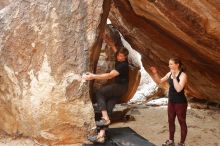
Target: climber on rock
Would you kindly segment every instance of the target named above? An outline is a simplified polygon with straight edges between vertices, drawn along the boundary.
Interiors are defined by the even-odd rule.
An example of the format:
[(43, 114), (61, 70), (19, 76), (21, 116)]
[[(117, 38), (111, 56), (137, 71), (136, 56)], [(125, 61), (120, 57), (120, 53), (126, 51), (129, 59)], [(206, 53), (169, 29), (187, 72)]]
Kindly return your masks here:
[[(110, 118), (110, 116), (116, 103), (120, 100), (127, 91), (128, 89), (128, 84), (129, 66), (127, 58), (129, 53), (127, 49), (125, 47), (121, 46), (120, 48), (116, 48), (116, 45), (112, 42), (110, 42), (110, 39), (106, 37), (106, 34), (104, 34), (103, 38), (105, 41), (112, 49), (115, 53), (116, 57), (115, 66), (115, 68), (108, 73), (99, 74), (87, 73), (82, 77), (86, 80), (103, 80), (114, 79), (114, 83), (104, 86), (100, 89), (97, 91), (96, 96), (98, 107), (100, 110), (102, 114), (102, 116), (101, 120), (96, 122), (97, 127), (106, 127), (111, 123)], [(101, 129), (99, 133), (95, 136), (89, 136), (88, 139), (92, 142), (96, 142), (103, 143), (105, 140), (105, 129)]]

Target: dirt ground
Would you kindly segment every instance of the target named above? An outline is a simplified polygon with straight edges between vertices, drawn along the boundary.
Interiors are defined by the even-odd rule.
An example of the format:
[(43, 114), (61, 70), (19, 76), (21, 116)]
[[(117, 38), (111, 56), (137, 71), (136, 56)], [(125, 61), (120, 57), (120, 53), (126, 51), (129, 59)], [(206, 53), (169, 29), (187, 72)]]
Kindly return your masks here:
[[(156, 145), (159, 146), (168, 138), (168, 133), (167, 110), (167, 106), (157, 107), (136, 108), (132, 110), (131, 115), (134, 116), (135, 120), (122, 123), (123, 122), (112, 124), (111, 127), (129, 127), (136, 131), (137, 133)], [(186, 141), (186, 146), (220, 146), (220, 110), (196, 109), (191, 109), (189, 108), (187, 112), (188, 135)], [(178, 143), (180, 139), (180, 129), (177, 118), (176, 121), (176, 125), (175, 142)]]
[[(135, 120), (126, 122), (113, 123), (110, 127), (129, 127), (136, 131), (137, 133), (156, 145), (159, 146), (168, 138), (168, 130), (167, 115), (166, 106), (153, 107), (141, 106), (137, 106), (129, 113), (133, 116)], [(188, 135), (186, 141), (186, 146), (220, 146), (220, 109), (215, 110), (201, 109), (193, 109), (189, 108), (187, 112)], [(21, 138), (22, 139), (5, 138), (1, 136), (0, 142), (0, 146), (40, 146), (34, 140)], [(180, 136), (180, 131), (179, 124), (176, 118), (176, 124), (175, 143), (179, 142)], [(78, 145), (67, 145), (70, 146), (80, 146)]]

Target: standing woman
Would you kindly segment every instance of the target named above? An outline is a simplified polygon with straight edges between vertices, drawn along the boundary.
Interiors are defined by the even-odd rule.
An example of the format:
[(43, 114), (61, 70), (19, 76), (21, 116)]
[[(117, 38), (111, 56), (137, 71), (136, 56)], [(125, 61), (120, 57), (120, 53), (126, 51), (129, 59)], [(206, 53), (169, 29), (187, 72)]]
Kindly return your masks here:
[(181, 130), (181, 139), (177, 146), (185, 146), (185, 141), (187, 133), (186, 117), (187, 107), (187, 101), (186, 97), (184, 93), (184, 89), (187, 82), (187, 76), (185, 72), (184, 73), (185, 69), (180, 59), (176, 58), (171, 58), (169, 61), (169, 65), (170, 71), (162, 78), (159, 77), (157, 73), (157, 69), (155, 67), (151, 67), (150, 69), (153, 74), (153, 77), (154, 81), (158, 84), (168, 81), (169, 85), (169, 90), (168, 99), (169, 97), (168, 106), (168, 113), (169, 133), (169, 139), (161, 146), (175, 146), (174, 142), (175, 124), (175, 119), (177, 115)]

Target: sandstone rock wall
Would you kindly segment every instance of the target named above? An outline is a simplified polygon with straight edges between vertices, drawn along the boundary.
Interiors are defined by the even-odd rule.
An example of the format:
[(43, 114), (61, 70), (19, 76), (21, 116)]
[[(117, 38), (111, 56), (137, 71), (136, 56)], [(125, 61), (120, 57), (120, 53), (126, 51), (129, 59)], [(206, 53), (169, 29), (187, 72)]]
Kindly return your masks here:
[(96, 41), (104, 26), (108, 11), (104, 11), (103, 7), (109, 7), (109, 1), (84, 0), (72, 0), (68, 1), (58, 0), (55, 1), (51, 0), (15, 0), (3, 6), (1, 3), (2, 8), (0, 11), (0, 103), (0, 129), (11, 135), (21, 135), (35, 138), (42, 142), (51, 144), (68, 143), (79, 143), (84, 142), (90, 129), (95, 126), (93, 108), (89, 96), (89, 87), (88, 82), (84, 82), (81, 78), (82, 73), (93, 70), (96, 60), (92, 57), (100, 44)]
[(10, 0), (1, 0), (0, 3), (0, 10), (5, 7), (9, 4), (10, 4)]
[(195, 97), (199, 99), (203, 99), (220, 103), (220, 94), (218, 94), (220, 90), (220, 70), (218, 69), (220, 66), (220, 29), (218, 29), (220, 25), (220, 4), (218, 0), (209, 1), (203, 0), (198, 1), (196, 0), (114, 0), (109, 17), (112, 23), (123, 35), (132, 46), (135, 49), (142, 55), (142, 59), (146, 70), (148, 70), (151, 65), (158, 67), (160, 75), (165, 75), (165, 73), (169, 71), (168, 66), (169, 57), (176, 56), (182, 59), (187, 68), (188, 80), (188, 96)]

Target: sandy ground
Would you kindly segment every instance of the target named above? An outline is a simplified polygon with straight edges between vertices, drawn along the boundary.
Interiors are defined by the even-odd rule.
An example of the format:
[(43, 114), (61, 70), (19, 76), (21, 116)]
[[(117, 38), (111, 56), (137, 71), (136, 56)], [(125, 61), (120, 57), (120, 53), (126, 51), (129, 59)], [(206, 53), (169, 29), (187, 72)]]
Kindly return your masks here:
[[(122, 122), (117, 123), (113, 123), (110, 127), (129, 127), (136, 131), (136, 132), (156, 145), (159, 146), (168, 138), (168, 130), (167, 115), (166, 106), (161, 107), (157, 107), (137, 106), (131, 111), (131, 115), (136, 119), (134, 121)], [(220, 110), (196, 109), (188, 109), (187, 116), (188, 129), (188, 133), (186, 143), (187, 146), (220, 146)], [(34, 140), (28, 139), (20, 138), (22, 139), (15, 139), (8, 137), (1, 137), (0, 142), (0, 146), (40, 146)], [(176, 120), (176, 129), (175, 139), (176, 143), (179, 142), (180, 136), (180, 131), (178, 121)], [(78, 146), (80, 145), (68, 145), (70, 146)]]
[[(141, 107), (133, 109), (134, 110), (130, 113), (135, 117), (135, 121), (130, 121), (122, 123), (116, 123), (111, 125), (111, 127), (129, 127), (136, 131), (136, 132), (156, 145), (159, 146), (168, 138), (168, 134), (167, 111), (167, 107), (165, 106), (163, 107)], [(216, 110), (188, 109), (187, 114), (188, 133), (186, 143), (187, 146), (220, 146), (220, 110)], [(176, 121), (176, 125), (175, 142), (178, 143), (180, 139), (180, 129), (177, 118)]]

